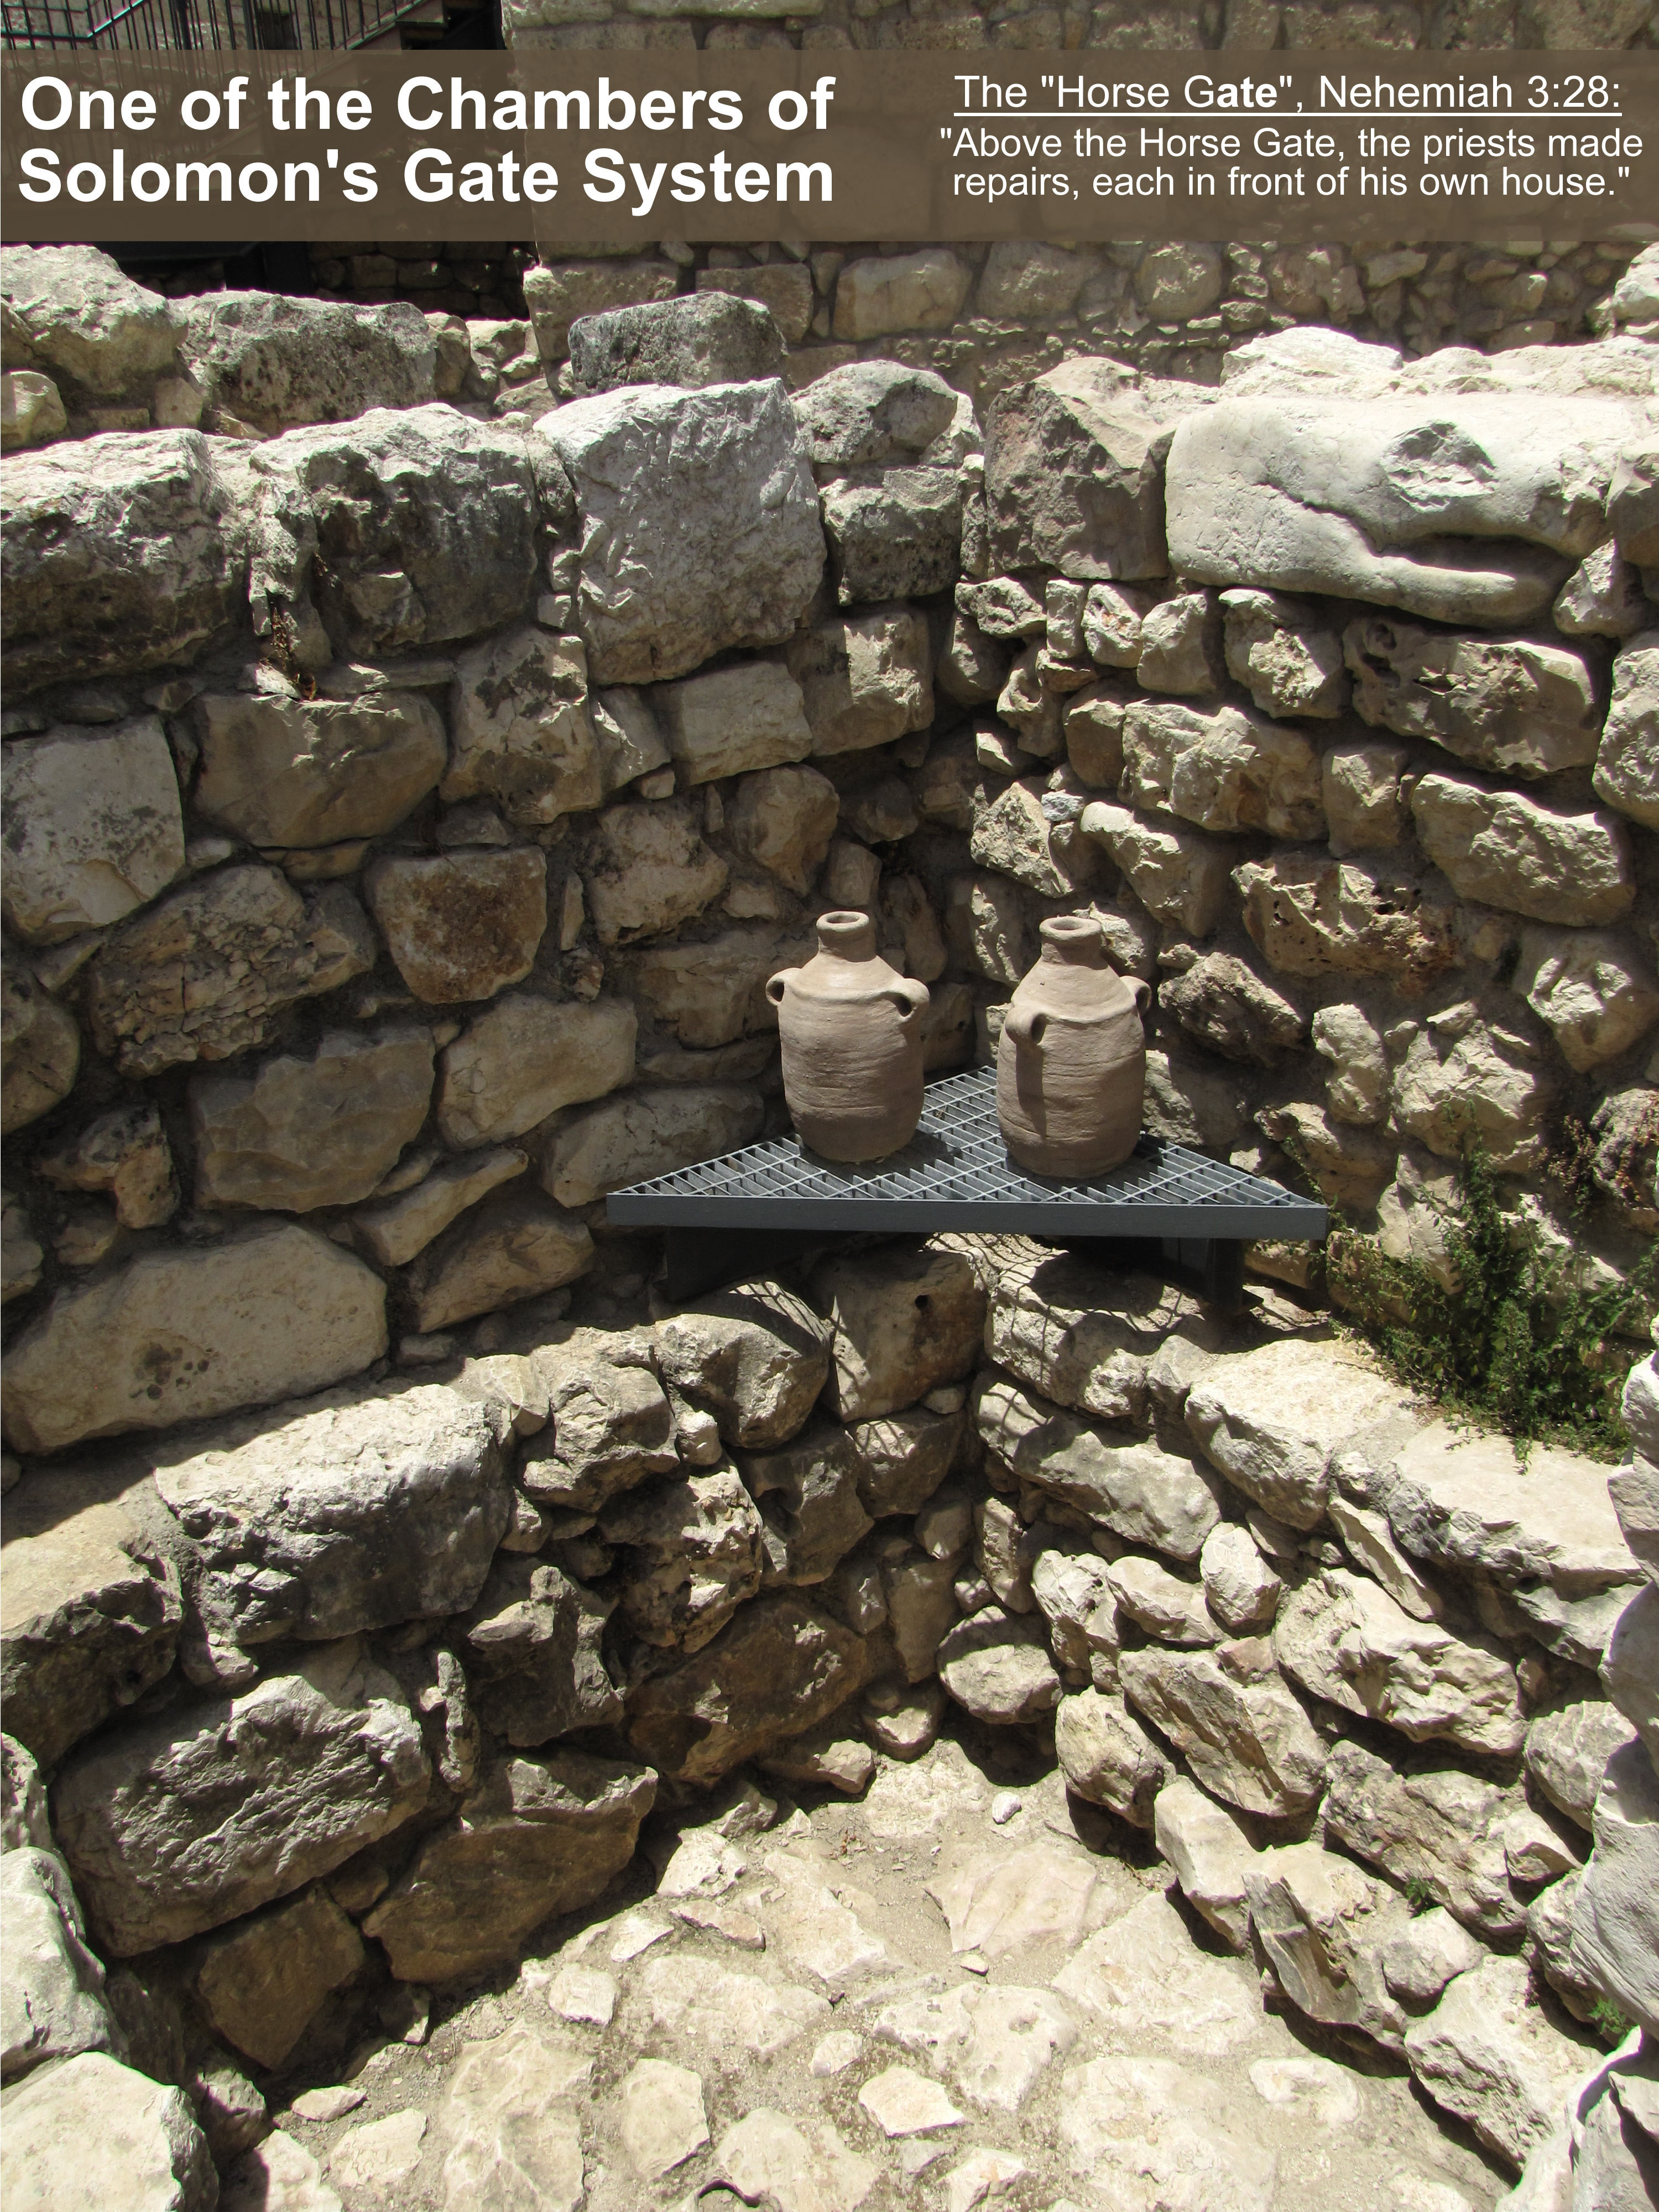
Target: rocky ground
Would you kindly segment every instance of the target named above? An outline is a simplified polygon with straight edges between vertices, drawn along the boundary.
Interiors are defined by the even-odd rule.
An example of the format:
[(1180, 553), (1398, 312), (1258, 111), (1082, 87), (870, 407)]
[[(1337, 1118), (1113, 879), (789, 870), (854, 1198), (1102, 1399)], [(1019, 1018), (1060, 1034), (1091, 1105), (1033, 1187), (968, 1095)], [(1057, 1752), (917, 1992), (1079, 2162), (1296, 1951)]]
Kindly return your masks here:
[(671, 1814), (650, 1823), (628, 1893), (563, 1923), (515, 1975), (437, 2008), (423, 2042), (370, 2037), (328, 2082), (294, 2076), (270, 2100), (277, 2130), (228, 2179), (223, 2212), (379, 2212), (379, 2208), (639, 2207), (775, 2203), (783, 2212), (988, 2206), (1102, 2211), (1486, 2212), (1509, 2185), (1500, 2168), (1415, 2092), (1407, 2074), (1265, 2005), (1256, 1972), (1213, 1939), (1151, 1851), (1130, 1855), (1029, 1742), (971, 1729), (947, 1734), (915, 1765), (884, 1762), (861, 1802), (819, 1794), (795, 1808), (744, 1784), (678, 1826)]

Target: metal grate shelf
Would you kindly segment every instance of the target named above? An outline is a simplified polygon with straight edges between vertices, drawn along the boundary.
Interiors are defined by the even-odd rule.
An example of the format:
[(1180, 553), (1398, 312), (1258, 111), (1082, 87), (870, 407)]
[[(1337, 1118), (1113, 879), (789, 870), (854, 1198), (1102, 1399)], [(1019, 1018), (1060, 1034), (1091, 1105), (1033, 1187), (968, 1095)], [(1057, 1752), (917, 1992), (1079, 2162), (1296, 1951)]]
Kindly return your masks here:
[(1020, 1231), (1042, 1239), (1127, 1238), (1182, 1241), (1323, 1238), (1328, 1215), (1324, 1206), (1183, 1147), (1145, 1134), (1129, 1162), (1098, 1181), (1067, 1184), (1030, 1176), (1011, 1162), (996, 1121), (994, 1069), (987, 1066), (930, 1084), (917, 1134), (902, 1152), (866, 1166), (837, 1165), (807, 1153), (793, 1136), (768, 1141), (617, 1191), (607, 1200), (608, 1217), (619, 1225), (834, 1233), (957, 1230)]

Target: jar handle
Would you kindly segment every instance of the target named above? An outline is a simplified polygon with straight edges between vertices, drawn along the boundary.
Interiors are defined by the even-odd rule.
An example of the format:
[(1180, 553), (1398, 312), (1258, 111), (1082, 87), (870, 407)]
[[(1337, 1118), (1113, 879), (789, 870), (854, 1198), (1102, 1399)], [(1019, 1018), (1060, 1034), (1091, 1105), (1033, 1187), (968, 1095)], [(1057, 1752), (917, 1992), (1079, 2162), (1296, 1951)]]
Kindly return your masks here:
[(1144, 1018), (1151, 1000), (1152, 987), (1146, 980), (1136, 977), (1126, 977), (1135, 1000), (1139, 1014)]
[(777, 973), (769, 979), (764, 987), (766, 998), (776, 1007), (781, 1005), (787, 988), (800, 973), (799, 968), (789, 968)]
[(902, 978), (893, 985), (884, 988), (880, 994), (896, 1006), (900, 1016), (901, 1029), (904, 1028), (925, 1012), (929, 1004), (929, 994), (925, 986), (911, 979)]
[(1002, 1033), (1012, 1037), (1016, 1045), (1039, 1048), (1048, 1024), (1048, 1016), (1042, 1009), (1012, 1008), (1005, 1018)]

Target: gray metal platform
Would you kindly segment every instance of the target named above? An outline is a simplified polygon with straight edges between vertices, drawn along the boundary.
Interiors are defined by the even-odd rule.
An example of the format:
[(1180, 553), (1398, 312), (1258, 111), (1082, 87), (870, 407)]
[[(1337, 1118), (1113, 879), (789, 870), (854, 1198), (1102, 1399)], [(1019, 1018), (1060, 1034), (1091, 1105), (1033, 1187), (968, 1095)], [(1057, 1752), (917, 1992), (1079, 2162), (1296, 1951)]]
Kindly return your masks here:
[(1018, 1232), (1067, 1247), (1135, 1246), (1139, 1251), (1098, 1255), (1145, 1264), (1160, 1253), (1166, 1267), (1228, 1304), (1236, 1300), (1244, 1243), (1259, 1238), (1323, 1239), (1329, 1218), (1325, 1206), (1186, 1148), (1146, 1134), (1124, 1165), (1097, 1181), (1068, 1183), (1029, 1175), (1011, 1161), (995, 1117), (995, 1069), (982, 1066), (928, 1085), (921, 1124), (908, 1146), (862, 1167), (830, 1163), (809, 1153), (793, 1133), (684, 1168), (610, 1194), (606, 1213), (617, 1226), (660, 1227), (669, 1232), (670, 1297), (770, 1265), (850, 1235), (957, 1231)]

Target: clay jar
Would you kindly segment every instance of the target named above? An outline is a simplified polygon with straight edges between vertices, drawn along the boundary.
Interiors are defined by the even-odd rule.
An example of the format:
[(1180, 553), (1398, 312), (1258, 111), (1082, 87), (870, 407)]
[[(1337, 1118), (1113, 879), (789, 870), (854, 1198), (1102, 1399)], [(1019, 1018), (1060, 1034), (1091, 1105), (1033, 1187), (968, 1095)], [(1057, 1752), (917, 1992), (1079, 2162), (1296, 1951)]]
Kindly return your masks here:
[(1108, 963), (1099, 922), (1087, 917), (1061, 916), (1042, 922), (1042, 953), (1015, 991), (1002, 1029), (998, 1054), (997, 1103), (999, 1123), (1012, 1158), (1036, 1175), (1074, 1181), (1101, 1176), (1128, 1158), (1141, 1131), (1146, 1066), (1140, 1014), (1150, 994), (1146, 983), (1120, 976)]
[(915, 1132), (924, 1100), (921, 1025), (929, 995), (924, 985), (902, 976), (878, 954), (874, 922), (863, 912), (828, 912), (817, 921), (819, 950), (804, 966), (779, 972), (766, 985), (768, 997), (778, 1006), (785, 1097), (796, 1129), (805, 1144), (825, 1158), (852, 1164), (881, 1158), (902, 1147)]

